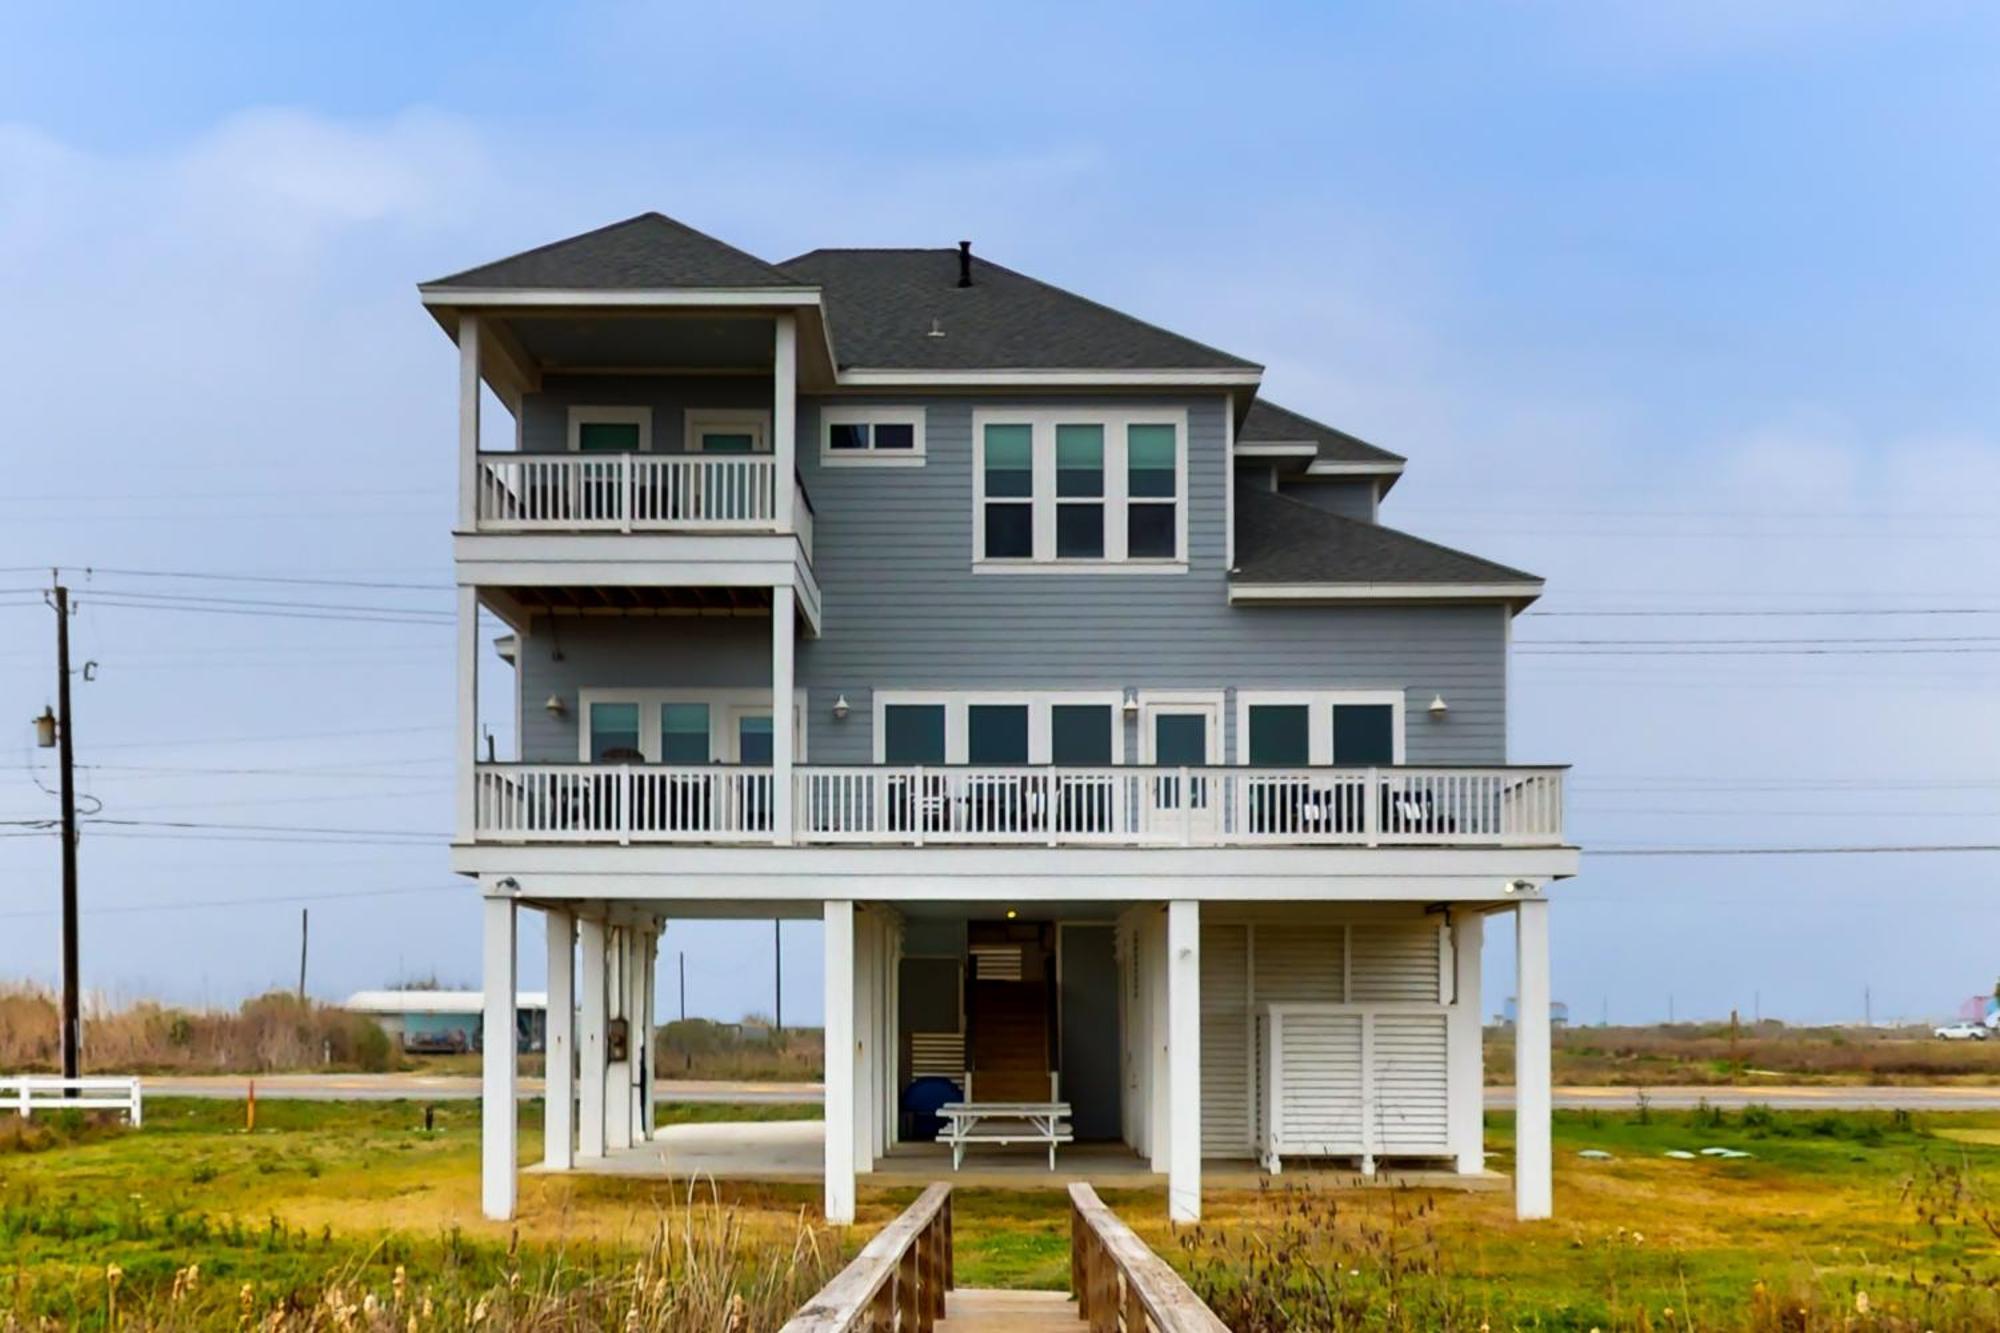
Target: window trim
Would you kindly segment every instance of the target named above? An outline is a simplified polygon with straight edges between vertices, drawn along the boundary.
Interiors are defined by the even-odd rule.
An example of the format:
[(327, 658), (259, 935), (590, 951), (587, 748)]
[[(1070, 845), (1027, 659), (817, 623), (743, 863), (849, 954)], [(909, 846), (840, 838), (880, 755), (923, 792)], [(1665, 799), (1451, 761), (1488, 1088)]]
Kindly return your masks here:
[(1122, 708), (1122, 690), (1095, 690), (965, 691), (876, 690), (872, 702), (873, 737), (871, 751), (875, 765), (886, 764), (886, 708), (901, 705), (942, 705), (945, 710), (945, 764), (953, 766), (967, 765), (968, 707), (974, 705), (1025, 705), (1028, 710), (1028, 765), (1049, 765), (1052, 739), (1051, 710), (1052, 705), (1101, 705), (1111, 709), (1112, 766), (1125, 763), (1125, 729)]
[(1155, 752), (1156, 738), (1151, 722), (1159, 713), (1204, 714), (1209, 721), (1209, 733), (1206, 739), (1207, 763), (1212, 766), (1224, 764), (1226, 754), (1226, 738), (1224, 734), (1226, 717), (1225, 691), (1218, 690), (1191, 690), (1137, 691), (1137, 740), (1141, 766), (1159, 766)]
[[(820, 408), (820, 464), (824, 467), (920, 467), (925, 465), (927, 410), (919, 406), (828, 406)], [(881, 424), (907, 424), (913, 428), (913, 441), (910, 450), (882, 450), (875, 447), (873, 427)], [(834, 425), (865, 425), (870, 428), (869, 445), (862, 450), (834, 450), (830, 442)]]
[[(578, 763), (591, 764), (590, 710), (597, 703), (637, 703), (639, 710), (639, 748), (646, 764), (660, 764), (661, 705), (669, 703), (705, 703), (709, 709), (709, 749), (711, 765), (736, 763), (718, 756), (736, 754), (735, 720), (745, 711), (770, 711), (770, 689), (637, 688), (589, 687), (579, 690), (576, 716)], [(794, 690), (794, 763), (805, 763), (807, 754), (808, 693), (802, 688)]]
[(639, 453), (651, 453), (653, 445), (653, 409), (649, 406), (619, 405), (571, 405), (567, 410), (567, 450), (572, 453), (581, 453), (581, 426), (588, 424), (630, 424), (639, 427)]
[(1236, 697), (1235, 761), (1240, 765), (1249, 765), (1250, 708), (1261, 705), (1305, 705), (1308, 711), (1308, 765), (1316, 767), (1333, 765), (1332, 709), (1336, 705), (1389, 705), (1393, 710), (1393, 766), (1406, 765), (1406, 691), (1394, 689), (1305, 690), (1238, 690)]
[[(1010, 408), (993, 406), (976, 408), (972, 414), (973, 509), (971, 563), (974, 573), (1186, 573), (1189, 567), (1189, 414), (1187, 409), (1142, 407)], [(1056, 557), (1056, 426), (1060, 424), (1096, 424), (1104, 429), (1104, 557), (1091, 559)], [(1175, 428), (1175, 555), (1171, 557), (1128, 557), (1129, 461), (1126, 428), (1132, 425), (1167, 425)], [(1027, 425), (1031, 434), (1032, 482), (1030, 502), (1033, 555), (1027, 558), (988, 558), (985, 554), (985, 436), (988, 425)]]
[[(748, 456), (763, 456), (772, 454), (771, 413), (764, 409), (688, 409), (684, 416), (683, 445), (688, 454), (708, 453), (703, 444), (703, 436), (708, 433), (748, 433), (753, 436), (753, 446)], [(732, 455), (717, 454), (724, 458)]]

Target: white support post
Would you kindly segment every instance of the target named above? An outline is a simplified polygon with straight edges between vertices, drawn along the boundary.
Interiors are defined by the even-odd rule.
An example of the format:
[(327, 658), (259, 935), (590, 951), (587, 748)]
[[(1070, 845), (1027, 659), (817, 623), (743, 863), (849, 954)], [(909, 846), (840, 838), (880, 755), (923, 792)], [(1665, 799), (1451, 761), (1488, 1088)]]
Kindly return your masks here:
[(788, 846), (793, 840), (793, 775), (795, 759), (794, 692), (795, 662), (795, 590), (789, 584), (772, 588), (772, 729), (773, 733), (772, 810), (775, 843)]
[(605, 1085), (605, 1146), (610, 1153), (632, 1147), (632, 1102), (630, 1068), (634, 1042), (634, 1025), (630, 1012), (631, 929), (619, 924), (610, 930), (608, 993), (608, 1012), (613, 1022), (622, 1022), (626, 1033), (624, 1059), (608, 1058)]
[(1165, 1176), (1170, 1168), (1171, 1093), (1168, 1069), (1169, 1043), (1167, 926), (1163, 912), (1149, 911), (1141, 925), (1144, 955), (1144, 1002), (1147, 1007), (1147, 1087), (1151, 1116), (1147, 1145), (1152, 1172)]
[(1168, 1195), (1171, 1222), (1198, 1222), (1201, 1209), (1200, 982), (1199, 903), (1193, 900), (1170, 901), (1167, 912), (1167, 960), (1168, 1018), (1167, 1051), (1170, 1110), (1169, 1114)]
[(607, 929), (602, 919), (583, 919), (579, 925), (581, 976), (579, 1052), (579, 1156), (586, 1158), (602, 1158), (606, 1153), (605, 1096), (607, 1061)]
[(629, 1043), (625, 1092), (629, 1108), (629, 1143), (643, 1146), (649, 1139), (646, 1121), (646, 1099), (644, 1085), (649, 1070), (648, 1051), (650, 1032), (646, 996), (650, 975), (650, 929), (633, 926), (628, 932), (627, 1001)]
[(575, 917), (569, 912), (548, 909), (545, 913), (548, 1003), (545, 1034), (544, 1165), (549, 1170), (568, 1170), (574, 1166), (575, 1094)]
[(1516, 981), (1515, 1160), (1517, 1217), (1523, 1221), (1552, 1217), (1551, 1077), (1548, 900), (1541, 898), (1525, 898), (1516, 905)]
[(797, 324), (795, 314), (780, 314), (775, 321), (773, 368), (774, 397), (772, 418), (774, 482), (777, 526), (780, 532), (795, 532), (797, 360)]
[(831, 900), (824, 902), (824, 1039), (825, 1213), (828, 1223), (851, 1224), (855, 1218), (856, 1190), (854, 1156), (854, 1065), (851, 1053), (854, 1047), (855, 915), (852, 901)]
[(641, 1005), (645, 1037), (643, 1048), (640, 1084), (640, 1122), (645, 1142), (651, 1143), (656, 1124), (656, 1046), (654, 1038), (656, 1023), (657, 970), (661, 932), (656, 928), (647, 932), (644, 938)]
[(517, 1075), (516, 1030), (516, 903), (511, 897), (493, 897), (483, 899), (482, 1207), (486, 1218), (506, 1221), (513, 1217), (516, 1203)]
[(457, 677), (458, 693), (456, 790), (455, 795), (455, 841), (466, 844), (472, 841), (476, 824), (477, 763), (479, 759), (478, 660), (478, 596), (476, 586), (464, 585), (457, 589)]
[(1484, 1170), (1483, 1135), (1482, 970), (1483, 916), (1461, 905), (1451, 916), (1451, 955), (1454, 963), (1453, 990), (1448, 1019), (1448, 1059), (1449, 1137), (1458, 1172), (1472, 1175)]
[(480, 371), (481, 343), (481, 322), (476, 316), (461, 313), (458, 321), (457, 338), (459, 353), (459, 444), (460, 464), (459, 531), (472, 532), (477, 522), (478, 454), (480, 445), (481, 379)]

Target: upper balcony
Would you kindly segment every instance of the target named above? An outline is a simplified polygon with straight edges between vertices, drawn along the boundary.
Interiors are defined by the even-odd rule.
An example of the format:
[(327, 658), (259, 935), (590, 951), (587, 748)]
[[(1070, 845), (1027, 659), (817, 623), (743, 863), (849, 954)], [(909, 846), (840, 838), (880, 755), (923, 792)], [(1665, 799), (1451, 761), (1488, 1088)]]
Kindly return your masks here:
[[(770, 457), (637, 454), (562, 454), (507, 451), (478, 453), (473, 529), (480, 533), (595, 533), (782, 534), (776, 461)], [(808, 564), (813, 557), (813, 508), (803, 485), (794, 473), (793, 528)]]
[(476, 767), (476, 843), (951, 846), (1140, 847), (1416, 847), (1563, 848), (1563, 769), (1559, 767), (1446, 767), (1434, 766), (1269, 768), (1009, 765), (995, 766), (800, 765), (793, 769), (787, 828), (769, 766), (719, 765), (484, 763)]

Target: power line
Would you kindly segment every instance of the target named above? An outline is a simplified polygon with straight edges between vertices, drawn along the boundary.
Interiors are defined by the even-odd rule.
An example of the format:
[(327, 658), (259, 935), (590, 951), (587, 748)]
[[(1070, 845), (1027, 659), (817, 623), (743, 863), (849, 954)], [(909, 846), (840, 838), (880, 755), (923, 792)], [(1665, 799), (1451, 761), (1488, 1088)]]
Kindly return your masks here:
[(304, 834), (409, 838), (432, 842), (445, 840), (450, 835), (414, 830), (352, 828), (332, 826), (283, 826), (183, 820), (155, 820), (101, 816), (84, 819), (85, 824), (130, 827), (265, 833)]
[(1655, 857), (1851, 855), (1966, 853), (2000, 853), (2000, 844), (1903, 844), (1897, 845), (1703, 847), (1602, 848), (1586, 849), (1585, 853), (1589, 858), (1618, 857), (1624, 858)]
[[(431, 885), (424, 886), (269, 896), (170, 901), (158, 903), (114, 905), (85, 909), (85, 915), (107, 915), (266, 905), (277, 905), (452, 892), (466, 893), (466, 885)], [(17, 911), (0, 914), (0, 919), (40, 918), (55, 914), (51, 911)]]
[(1852, 607), (1828, 608), (1704, 608), (1648, 610), (1630, 609), (1603, 609), (1531, 610), (1523, 613), (1526, 618), (1703, 617), (1759, 617), (1940, 616), (2000, 615), (2000, 607), (1961, 607), (1874, 608)]

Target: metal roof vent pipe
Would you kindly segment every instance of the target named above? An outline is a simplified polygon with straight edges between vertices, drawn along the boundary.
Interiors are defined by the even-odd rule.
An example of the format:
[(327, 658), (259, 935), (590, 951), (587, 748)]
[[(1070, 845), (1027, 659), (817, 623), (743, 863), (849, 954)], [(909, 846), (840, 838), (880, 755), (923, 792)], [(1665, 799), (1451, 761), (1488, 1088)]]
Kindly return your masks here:
[(960, 240), (959, 245), (959, 276), (957, 284), (958, 288), (970, 288), (973, 284), (971, 271), (972, 261), (970, 240)]

